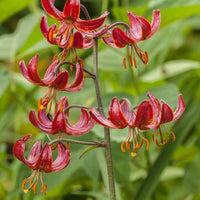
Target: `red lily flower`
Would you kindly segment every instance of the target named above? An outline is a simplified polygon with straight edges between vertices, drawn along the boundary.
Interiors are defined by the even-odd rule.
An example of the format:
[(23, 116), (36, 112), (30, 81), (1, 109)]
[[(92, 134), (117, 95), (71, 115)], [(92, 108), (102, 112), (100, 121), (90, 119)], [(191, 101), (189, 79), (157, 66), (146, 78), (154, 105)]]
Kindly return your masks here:
[[(66, 97), (63, 97), (58, 103), (57, 112), (56, 110), (54, 116), (52, 116), (48, 113), (47, 115), (46, 113), (46, 109), (43, 105), (39, 105), (37, 116), (36, 117), (36, 112), (33, 110), (30, 111), (29, 116), (31, 123), (42, 131), (49, 134), (66, 133), (67, 135), (76, 136), (82, 135), (87, 133), (94, 127), (95, 123), (94, 119), (89, 119), (89, 116), (87, 111), (83, 109), (81, 109), (81, 114), (80, 118), (76, 124), (72, 125), (69, 122), (69, 112), (65, 113), (65, 109), (68, 107), (68, 102)], [(38, 120), (37, 118), (38, 115)]]
[(55, 0), (42, 0), (42, 5), (45, 11), (51, 16), (60, 22), (62, 22), (61, 23), (58, 29), (58, 33), (59, 35), (64, 32), (66, 31), (67, 34), (71, 33), (71, 31), (73, 27), (78, 30), (81, 31), (93, 31), (98, 29), (104, 22), (109, 12), (104, 12), (104, 14), (99, 17), (99, 18), (91, 20), (82, 20), (79, 18), (80, 14), (80, 0), (67, 0), (64, 7), (63, 12), (57, 9), (54, 5)]
[[(117, 27), (114, 28), (112, 32), (112, 36), (106, 38), (105, 36), (104, 41), (104, 42), (113, 47), (120, 48), (122, 48), (128, 45), (128, 53), (126, 57), (123, 61), (124, 66), (126, 69), (126, 58), (128, 58), (131, 65), (132, 67), (132, 58), (136, 68), (137, 68), (136, 59), (135, 60), (134, 50), (145, 65), (148, 63), (148, 54), (146, 51), (144, 52), (138, 47), (136, 43), (142, 40), (145, 40), (149, 38), (154, 35), (157, 31), (160, 25), (161, 20), (160, 11), (158, 10), (154, 10), (153, 13), (152, 23), (151, 24), (144, 18), (140, 16), (138, 16), (128, 10), (127, 13), (129, 19), (130, 25), (130, 29), (127, 29), (124, 31)], [(129, 56), (129, 52), (130, 51), (131, 56), (130, 54)], [(130, 50), (129, 51), (129, 48), (130, 45)]]
[[(63, 169), (68, 166), (70, 159), (71, 154), (69, 150), (67, 149), (66, 149), (65, 145), (60, 142), (58, 144), (58, 153), (57, 157), (53, 162), (53, 153), (51, 148), (47, 142), (42, 148), (41, 141), (36, 142), (33, 146), (29, 154), (27, 160), (24, 156), (25, 146), (26, 141), (32, 136), (28, 135), (20, 139), (15, 143), (13, 148), (13, 152), (16, 158), (18, 159), (26, 165), (33, 170), (33, 172), (29, 178), (25, 179), (24, 179), (22, 187), (24, 192), (27, 193), (32, 189), (33, 189), (35, 194), (36, 194), (36, 188), (39, 178), (40, 177), (42, 184), (42, 193), (46, 194), (46, 190), (47, 186), (43, 179), (43, 172), (48, 173), (59, 171)], [(30, 182), (30, 187), (27, 189), (25, 189), (25, 185)]]
[(59, 60), (56, 60), (50, 65), (45, 74), (44, 79), (41, 79), (38, 73), (37, 68), (37, 63), (39, 55), (35, 55), (30, 61), (27, 68), (24, 61), (20, 61), (19, 67), (22, 74), (26, 79), (34, 84), (45, 87), (53, 88), (57, 90), (63, 91), (74, 92), (81, 90), (84, 84), (85, 79), (83, 71), (81, 67), (77, 62), (76, 67), (76, 73), (75, 80), (70, 84), (68, 84), (69, 75), (67, 71), (63, 68), (61, 74), (59, 69), (57, 74), (55, 70), (58, 64), (59, 64)]
[[(178, 119), (183, 113), (185, 109), (185, 104), (183, 98), (181, 94), (178, 97), (178, 104), (174, 112), (172, 110), (169, 106), (170, 105), (166, 104), (163, 100), (161, 100), (161, 104), (151, 93), (146, 94), (149, 98), (151, 103), (152, 103), (154, 115), (153, 120), (151, 123), (144, 127), (151, 129), (154, 129), (156, 134), (156, 140), (154, 137), (154, 133), (152, 134), (152, 138), (158, 146), (164, 145), (164, 144), (168, 143), (169, 139), (167, 135), (167, 133), (171, 134), (174, 142), (175, 140), (175, 136), (173, 132), (170, 132), (165, 128), (164, 123), (166, 123), (174, 121)], [(160, 140), (159, 138), (160, 136)]]
[(147, 148), (148, 150), (149, 143), (147, 139), (142, 136), (139, 130), (145, 130), (147, 125), (151, 123), (153, 119), (153, 110), (152, 106), (149, 101), (144, 101), (138, 106), (137, 111), (134, 111), (129, 101), (123, 99), (120, 103), (117, 98), (113, 98), (109, 107), (109, 113), (108, 111), (109, 119), (107, 119), (100, 115), (97, 110), (93, 107), (90, 111), (91, 116), (96, 122), (105, 127), (117, 129), (122, 129), (128, 126), (129, 126), (129, 132), (125, 142), (122, 142), (121, 148), (124, 153), (125, 151), (123, 147), (124, 143), (126, 143), (126, 147), (129, 152), (130, 150), (130, 145), (131, 133), (132, 131), (133, 139), (133, 151), (131, 154), (132, 156), (136, 156), (136, 154), (135, 150), (141, 148), (142, 145), (145, 140), (147, 144), (146, 150)]
[[(58, 32), (57, 26), (58, 25), (54, 24), (49, 28), (47, 22), (47, 17), (45, 16), (43, 16), (40, 25), (41, 31), (44, 36), (50, 44), (56, 45), (64, 49), (61, 54), (62, 54), (63, 60), (65, 60), (65, 59), (70, 52), (70, 56), (71, 56), (71, 52), (74, 53), (77, 58), (78, 58), (76, 51), (76, 49), (85, 49), (89, 48), (93, 45), (93, 41), (94, 40), (85, 38), (80, 32), (70, 33), (72, 34), (67, 34), (66, 31), (62, 34), (57, 34)], [(79, 59), (76, 59), (76, 63), (77, 61)]]

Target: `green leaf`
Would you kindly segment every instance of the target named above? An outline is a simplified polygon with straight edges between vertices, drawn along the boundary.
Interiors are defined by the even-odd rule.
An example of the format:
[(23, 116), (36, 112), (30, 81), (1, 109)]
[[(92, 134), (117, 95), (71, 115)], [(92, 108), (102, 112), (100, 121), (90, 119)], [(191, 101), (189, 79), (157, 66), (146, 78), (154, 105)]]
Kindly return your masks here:
[[(126, 48), (121, 49), (117, 49), (109, 47), (107, 47), (102, 50), (98, 52), (98, 60), (99, 70), (108, 71), (117, 71), (119, 72), (124, 70), (123, 63), (123, 59), (125, 56), (125, 52)], [(93, 67), (93, 55), (90, 55), (85, 61), (85, 66), (86, 66), (92, 69)]]
[(24, 57), (25, 56), (37, 53), (41, 51), (47, 50), (48, 49), (55, 48), (55, 46), (50, 44), (45, 40), (47, 39), (43, 39), (41, 40), (31, 47), (24, 52), (22, 52), (22, 53), (18, 55), (18, 59), (20, 59)]
[[(176, 141), (172, 143), (170, 142), (164, 146), (160, 154), (154, 163), (149, 171), (148, 175), (141, 185), (136, 195), (135, 199), (140, 200), (149, 200), (152, 194), (159, 182), (159, 178), (164, 169), (168, 164), (173, 154), (190, 131), (199, 118), (200, 108), (199, 106), (191, 106), (189, 112), (185, 113), (184, 116), (185, 116), (181, 122), (175, 127), (174, 131), (176, 135)], [(195, 118), (192, 116), (196, 116)]]
[(161, 15), (162, 17), (161, 24), (160, 28), (162, 28), (178, 20), (183, 19), (190, 16), (195, 15), (200, 13), (200, 5), (194, 5), (192, 6), (183, 6), (172, 8), (161, 10)]
[(36, 0), (19, 0), (15, 1), (11, 0), (1, 0), (0, 3), (1, 12), (0, 13), (0, 23), (2, 22), (11, 16), (15, 14), (26, 7), (27, 6), (32, 2)]
[(1, 71), (0, 69), (0, 86), (1, 84), (0, 91), (0, 99), (8, 87), (10, 82), (10, 77), (7, 70), (6, 69), (2, 69)]
[(20, 21), (17, 27), (17, 28), (13, 34), (7, 34), (0, 37), (0, 59), (3, 60), (8, 60), (12, 61), (14, 59), (17, 52), (26, 42), (33, 29), (34, 29), (39, 20), (41, 16), (42, 15), (28, 15)]
[(159, 67), (141, 76), (141, 80), (147, 82), (152, 82), (156, 81), (173, 77), (185, 72), (196, 69), (199, 69), (200, 67), (200, 62), (189, 60), (179, 59), (181, 60), (175, 60), (164, 63)]
[(200, 189), (200, 169), (199, 171), (200, 167), (200, 157), (198, 154), (194, 160), (194, 161), (190, 163), (187, 167), (185, 171), (184, 183), (185, 187), (190, 191), (194, 193), (199, 193)]

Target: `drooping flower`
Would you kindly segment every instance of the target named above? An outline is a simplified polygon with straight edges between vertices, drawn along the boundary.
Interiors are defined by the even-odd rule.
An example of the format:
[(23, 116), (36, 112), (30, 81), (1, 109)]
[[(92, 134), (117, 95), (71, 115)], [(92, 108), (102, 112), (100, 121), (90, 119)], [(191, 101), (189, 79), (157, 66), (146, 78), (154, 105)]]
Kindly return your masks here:
[(141, 133), (140, 134), (140, 130), (146, 130), (146, 125), (150, 124), (152, 122), (153, 118), (153, 110), (152, 106), (148, 100), (144, 101), (138, 106), (137, 111), (134, 111), (129, 101), (123, 99), (120, 103), (117, 98), (113, 98), (109, 107), (109, 113), (108, 111), (109, 118), (107, 119), (105, 118), (101, 115), (99, 113), (95, 108), (91, 108), (90, 113), (91, 117), (98, 123), (103, 126), (108, 128), (121, 129), (125, 128), (125, 127), (129, 126), (129, 132), (127, 137), (123, 143), (122, 141), (121, 148), (124, 153), (125, 150), (123, 146), (125, 142), (127, 150), (130, 151), (130, 144), (131, 134), (132, 132), (133, 142), (133, 150), (131, 154), (132, 156), (136, 156), (136, 149), (140, 149), (142, 145), (145, 140), (147, 144), (146, 149), (148, 149), (149, 145), (149, 143), (147, 139), (143, 137)]
[(69, 119), (69, 112), (64, 112), (68, 105), (68, 102), (66, 97), (62, 97), (59, 102), (56, 110), (53, 116), (49, 113), (46, 113), (46, 107), (39, 103), (37, 115), (36, 117), (36, 112), (33, 110), (30, 111), (29, 116), (31, 123), (42, 131), (46, 133), (51, 134), (66, 133), (67, 135), (76, 136), (82, 135), (87, 133), (93, 128), (95, 124), (94, 120), (89, 118), (88, 112), (84, 109), (81, 109), (81, 114), (80, 118), (76, 124), (72, 125), (70, 124)]
[(79, 18), (80, 14), (80, 0), (67, 0), (64, 7), (63, 11), (58, 10), (54, 5), (55, 0), (42, 0), (42, 5), (44, 9), (47, 13), (48, 14), (57, 20), (61, 23), (58, 29), (58, 35), (60, 35), (65, 32), (66, 34), (66, 39), (70, 33), (71, 35), (72, 28), (74, 28), (80, 32), (85, 32), (94, 31), (98, 29), (104, 22), (109, 12), (104, 12), (104, 14), (99, 17), (100, 18), (89, 20), (83, 20)]
[[(13, 152), (16, 158), (18, 159), (26, 165), (31, 169), (33, 170), (31, 176), (26, 179), (25, 178), (22, 185), (24, 193), (28, 193), (31, 189), (33, 189), (35, 194), (36, 194), (36, 188), (39, 178), (40, 178), (42, 185), (42, 193), (46, 194), (46, 190), (47, 186), (43, 178), (43, 172), (48, 173), (59, 171), (63, 169), (68, 166), (70, 159), (71, 154), (69, 150), (67, 149), (66, 148), (64, 144), (60, 142), (58, 142), (58, 153), (57, 157), (53, 162), (53, 152), (51, 148), (47, 142), (42, 148), (41, 141), (37, 141), (33, 146), (29, 154), (27, 160), (24, 155), (26, 141), (32, 136), (28, 135), (20, 139), (15, 143), (13, 148)], [(26, 190), (25, 185), (29, 183), (30, 186)]]
[(68, 84), (69, 75), (67, 71), (63, 68), (61, 73), (60, 69), (55, 71), (55, 70), (57, 66), (60, 62), (59, 60), (55, 60), (49, 67), (46, 72), (43, 79), (39, 76), (37, 69), (37, 64), (39, 56), (38, 54), (32, 58), (29, 63), (27, 67), (26, 66), (24, 61), (20, 61), (19, 67), (22, 74), (27, 80), (36, 85), (37, 85), (54, 89), (61, 91), (75, 92), (81, 90), (84, 84), (85, 80), (83, 71), (78, 62), (76, 65), (76, 73), (74, 81), (70, 84)]
[[(128, 53), (126, 57), (123, 61), (124, 66), (126, 69), (126, 58), (128, 58), (131, 65), (132, 67), (132, 59), (136, 68), (137, 68), (137, 65), (135, 57), (134, 52), (136, 52), (138, 56), (146, 66), (147, 62), (148, 64), (148, 55), (147, 51), (143, 52), (137, 45), (138, 42), (149, 38), (154, 35), (157, 31), (160, 25), (161, 21), (160, 11), (158, 10), (154, 10), (153, 12), (153, 16), (151, 24), (144, 18), (140, 16), (138, 16), (133, 13), (129, 11), (127, 11), (128, 19), (129, 17), (130, 28), (128, 28), (124, 31), (117, 27), (113, 28), (112, 35), (103, 39), (105, 43), (113, 47), (118, 48), (122, 48), (126, 46), (128, 46)], [(112, 32), (110, 31), (109, 30), (108, 34)]]
[[(163, 145), (167, 143), (168, 143), (169, 139), (167, 135), (167, 134), (171, 134), (173, 139), (174, 142), (175, 140), (175, 134), (172, 132), (167, 131), (166, 127), (163, 125), (166, 123), (174, 121), (178, 119), (183, 113), (185, 109), (185, 104), (183, 98), (184, 97), (180, 94), (178, 97), (178, 104), (174, 112), (172, 110), (168, 104), (167, 104), (162, 100), (161, 99), (161, 103), (150, 93), (146, 94), (149, 98), (153, 108), (154, 117), (152, 122), (146, 126), (145, 127), (150, 129), (154, 129), (155, 131), (156, 132), (152, 134), (152, 138), (155, 143), (159, 146)], [(155, 138), (156, 136), (156, 140)]]
[(61, 57), (64, 61), (67, 56), (69, 53), (72, 61), (72, 53), (75, 55), (77, 64), (78, 60), (82, 61), (83, 60), (79, 58), (76, 52), (76, 49), (85, 49), (90, 48), (93, 44), (93, 40), (91, 39), (86, 38), (84, 35), (77, 31), (77, 32), (69, 34), (68, 37), (66, 37), (67, 33), (57, 34), (58, 32), (57, 26), (58, 25), (54, 24), (49, 28), (47, 23), (47, 19), (46, 16), (43, 16), (40, 24), (40, 28), (42, 33), (47, 40), (50, 44), (56, 45), (62, 48), (63, 50), (59, 55), (58, 57)]

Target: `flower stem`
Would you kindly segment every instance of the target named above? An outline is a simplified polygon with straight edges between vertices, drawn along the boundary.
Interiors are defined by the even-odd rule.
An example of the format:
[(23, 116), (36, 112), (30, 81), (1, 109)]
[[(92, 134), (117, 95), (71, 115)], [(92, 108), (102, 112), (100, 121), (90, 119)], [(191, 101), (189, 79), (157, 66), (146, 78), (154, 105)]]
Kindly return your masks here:
[(57, 138), (59, 139), (55, 139), (49, 142), (48, 144), (51, 145), (55, 143), (62, 142), (67, 142), (77, 144), (86, 145), (97, 146), (98, 145), (100, 147), (104, 147), (104, 144), (103, 144), (96, 142), (88, 142), (75, 140), (63, 138)]
[[(112, 158), (111, 149), (110, 136), (110, 132), (109, 128), (104, 127), (104, 137), (105, 151), (107, 166), (108, 178), (109, 184), (110, 200), (116, 200), (115, 187), (114, 177), (113, 168)], [(98, 38), (94, 38), (94, 43), (93, 48), (94, 70), (93, 74), (95, 75), (94, 81), (96, 94), (98, 104), (98, 108), (101, 115), (105, 117), (101, 95), (100, 90), (98, 78), (98, 42)]]

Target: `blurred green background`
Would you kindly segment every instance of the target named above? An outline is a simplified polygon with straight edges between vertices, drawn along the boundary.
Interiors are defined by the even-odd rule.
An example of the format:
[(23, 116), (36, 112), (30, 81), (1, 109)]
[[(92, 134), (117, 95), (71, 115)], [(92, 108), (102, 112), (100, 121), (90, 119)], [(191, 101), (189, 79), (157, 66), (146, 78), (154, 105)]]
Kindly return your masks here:
[[(150, 90), (159, 100), (163, 98), (174, 110), (177, 104), (178, 94), (182, 92), (186, 105), (186, 109), (183, 116), (175, 123), (171, 123), (167, 125), (168, 130), (172, 130), (176, 136), (176, 140), (160, 148), (151, 142), (149, 150), (145, 151), (145, 146), (138, 151), (137, 157), (133, 158), (128, 152), (122, 153), (120, 149), (120, 144), (127, 136), (128, 130), (111, 130), (111, 134), (114, 170), (116, 182), (117, 200), (200, 200), (200, 194), (200, 55), (200, 0), (84, 0), (80, 2), (87, 7), (92, 18), (100, 16), (106, 10), (111, 12), (106, 22), (108, 24), (118, 21), (123, 21), (128, 23), (126, 9), (146, 18), (150, 21), (153, 9), (160, 9), (162, 21), (159, 31), (151, 38), (138, 44), (141, 49), (149, 52), (149, 63), (146, 67), (138, 59), (138, 70), (131, 68), (124, 69), (122, 61), (126, 54), (126, 49), (113, 49), (99, 41), (99, 78), (106, 114), (111, 100), (114, 96), (121, 98), (128, 97), (134, 106), (146, 98), (146, 92)], [(31, 84), (19, 73), (19, 60), (25, 60), (26, 65), (35, 54), (39, 54), (39, 71), (42, 75), (51, 62), (53, 55), (58, 53), (60, 49), (47, 43), (41, 34), (39, 26), (41, 17), (45, 13), (41, 6), (41, 2), (37, 0), (0, 0), (0, 122), (0, 199), (19, 200), (43, 199), (54, 200), (108, 200), (108, 186), (104, 153), (103, 149), (95, 149), (89, 152), (79, 159), (80, 155), (86, 148), (75, 144), (70, 145), (72, 156), (70, 164), (65, 170), (44, 176), (47, 186), (47, 196), (40, 193), (40, 184), (38, 184), (38, 194), (34, 195), (32, 191), (25, 195), (22, 190), (22, 180), (31, 175), (31, 170), (13, 157), (12, 148), (16, 140), (28, 134), (34, 135), (27, 143), (27, 150), (37, 140), (46, 141), (45, 134), (36, 129), (29, 121), (28, 117), (30, 109), (36, 109), (39, 98), (44, 96), (46, 89)], [(94, 105), (96, 101), (94, 89), (92, 80), (86, 80), (85, 87), (79, 93), (62, 93), (61, 96), (66, 95), (70, 104)], [(103, 141), (103, 129), (96, 125), (94, 130), (84, 136), (75, 138), (80, 140), (93, 141)], [(86, 69), (92, 72), (92, 49), (78, 51), (78, 55), (84, 60)], [(65, 0), (56, 0), (54, 5), (61, 10), (65, 4)], [(75, 121), (80, 113), (74, 112), (71, 120)], [(151, 141), (151, 132), (144, 132), (145, 136)], [(48, 17), (49, 26), (55, 22), (52, 18)], [(81, 13), (81, 19), (85, 18)]]

